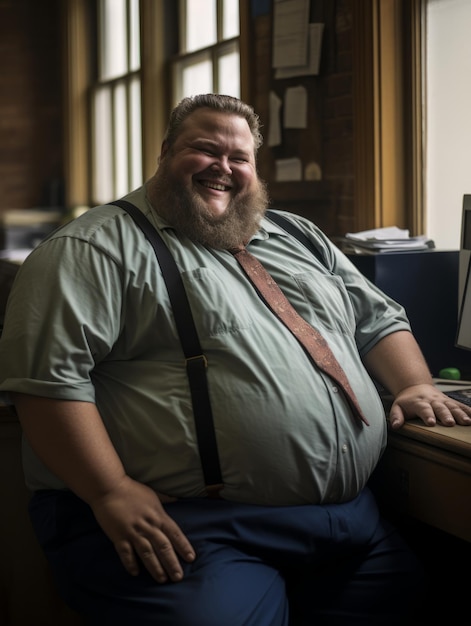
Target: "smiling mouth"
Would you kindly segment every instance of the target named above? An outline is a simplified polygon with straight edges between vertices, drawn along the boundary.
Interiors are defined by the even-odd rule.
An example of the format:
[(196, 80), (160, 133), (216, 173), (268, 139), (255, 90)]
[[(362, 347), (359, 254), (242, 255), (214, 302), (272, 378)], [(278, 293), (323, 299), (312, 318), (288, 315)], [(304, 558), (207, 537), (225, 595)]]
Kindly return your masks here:
[(232, 187), (224, 184), (211, 181), (203, 180), (199, 180), (201, 181), (198, 181), (201, 185), (209, 189), (211, 189), (219, 191), (230, 191)]

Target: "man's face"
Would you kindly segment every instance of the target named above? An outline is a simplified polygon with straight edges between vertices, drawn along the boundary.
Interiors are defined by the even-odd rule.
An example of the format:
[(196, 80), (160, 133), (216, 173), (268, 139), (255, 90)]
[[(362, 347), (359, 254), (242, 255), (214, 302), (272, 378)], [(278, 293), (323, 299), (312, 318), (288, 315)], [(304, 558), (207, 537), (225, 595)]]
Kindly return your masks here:
[(228, 249), (249, 241), (252, 235), (257, 231), (268, 204), (268, 197), (265, 185), (258, 177), (256, 169), (253, 138), (247, 122), (239, 116), (207, 109), (198, 109), (186, 119), (180, 128), (179, 135), (171, 147), (164, 146), (158, 170), (148, 184), (148, 193), (155, 210), (174, 228), (194, 241), (210, 247)]
[(207, 210), (215, 217), (222, 216), (228, 208), (232, 200), (254, 189), (257, 183), (257, 178), (253, 138), (247, 122), (241, 117), (207, 109), (198, 109), (183, 122), (178, 136), (173, 146), (163, 152), (162, 159), (166, 160), (167, 171), (173, 181), (185, 187), (194, 199), (200, 198)]

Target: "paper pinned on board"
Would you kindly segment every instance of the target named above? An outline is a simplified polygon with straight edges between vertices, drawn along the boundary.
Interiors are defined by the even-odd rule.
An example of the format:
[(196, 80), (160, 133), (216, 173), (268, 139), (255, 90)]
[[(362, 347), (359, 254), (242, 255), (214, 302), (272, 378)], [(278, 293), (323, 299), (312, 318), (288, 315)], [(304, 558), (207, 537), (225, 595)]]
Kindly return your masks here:
[(302, 85), (286, 89), (284, 100), (284, 121), (283, 123), (285, 128), (307, 128), (308, 106), (308, 100), (307, 89)]
[(302, 179), (302, 166), (300, 158), (288, 158), (286, 159), (282, 159), (276, 160), (275, 164), (276, 170), (276, 181), (279, 182), (298, 181)]
[(298, 66), (276, 68), (275, 73), (275, 79), (283, 79), (300, 76), (318, 75), (319, 73), (321, 56), (322, 40), (324, 28), (324, 23), (310, 23), (308, 31), (308, 59), (306, 64)]
[(267, 140), (267, 145), (270, 147), (274, 147), (280, 145), (282, 141), (280, 113), (282, 101), (273, 90), (269, 92), (269, 124)]
[(272, 64), (274, 68), (304, 66), (308, 61), (308, 44), (310, 0), (284, 0), (275, 2), (273, 12), (274, 17), (273, 28), (273, 59)]

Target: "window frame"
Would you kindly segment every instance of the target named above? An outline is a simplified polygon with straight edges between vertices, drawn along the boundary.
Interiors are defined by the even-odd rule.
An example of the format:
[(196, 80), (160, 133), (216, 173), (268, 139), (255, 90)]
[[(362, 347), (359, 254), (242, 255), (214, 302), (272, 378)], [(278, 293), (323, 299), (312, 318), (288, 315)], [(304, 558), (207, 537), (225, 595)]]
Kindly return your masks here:
[[(132, 9), (137, 5), (140, 19), (140, 0), (123, 0), (125, 14), (126, 28), (123, 45), (124, 49), (123, 67), (113, 74), (106, 74), (107, 65), (116, 49), (107, 51), (108, 34), (106, 25), (101, 14), (104, 9), (103, 0), (97, 0), (96, 5), (97, 42), (96, 57), (93, 64), (95, 69), (89, 89), (90, 133), (90, 196), (92, 204), (98, 204), (123, 195), (143, 182), (142, 149), (142, 108), (141, 101), (142, 65), (140, 44), (133, 64), (133, 53), (137, 47), (132, 38), (133, 14)], [(134, 110), (136, 87), (139, 99), (138, 108), (139, 136), (133, 136)], [(103, 100), (108, 103), (109, 111), (100, 119), (100, 104)], [(138, 145), (137, 166), (133, 162), (131, 147), (136, 141)], [(108, 133), (103, 130), (98, 131), (97, 125), (103, 129), (108, 125)], [(100, 140), (105, 144), (100, 151)]]
[[(65, 193), (65, 202), (69, 212), (91, 204), (90, 130), (90, 106), (89, 89), (92, 79), (92, 62), (95, 51), (90, 42), (94, 41), (93, 31), (95, 4), (93, 0), (70, 0), (61, 4), (63, 31), (63, 64), (66, 81), (64, 93), (65, 127), (65, 178), (67, 182)], [(144, 180), (148, 179), (155, 171), (172, 103), (168, 65), (170, 55), (166, 47), (167, 24), (166, 1), (140, 0), (141, 66), (141, 113), (143, 133), (142, 142), (142, 164)], [(242, 99), (250, 102), (250, 75), (248, 70), (252, 53), (251, 40), (252, 25), (250, 0), (239, 0), (239, 14), (240, 22), (239, 51), (241, 62), (240, 86)]]
[[(228, 50), (236, 51), (239, 56), (239, 83), (240, 97), (243, 97), (242, 78), (241, 34), (242, 24), (247, 25), (247, 11), (250, 11), (250, 0), (239, 0), (239, 35), (224, 39), (222, 20), (223, 0), (216, 0), (216, 42), (191, 51), (186, 51), (185, 41), (186, 23), (186, 0), (179, 0), (179, 35), (180, 39), (179, 52), (173, 56), (170, 63), (171, 67), (171, 79), (172, 107), (177, 104), (185, 94), (182, 85), (182, 73), (184, 69), (194, 64), (199, 59), (206, 59), (210, 61), (212, 66), (212, 91), (219, 92), (219, 59), (226, 54)], [(244, 38), (242, 42), (247, 43)]]
[(355, 183), (354, 200), (354, 212), (357, 231), (393, 225), (410, 229), (411, 236), (425, 233), (424, 191), (423, 98), (423, 28), (424, 0), (368, 0), (352, 4), (353, 30), (356, 35), (353, 41), (353, 89), (355, 133), (354, 140)]

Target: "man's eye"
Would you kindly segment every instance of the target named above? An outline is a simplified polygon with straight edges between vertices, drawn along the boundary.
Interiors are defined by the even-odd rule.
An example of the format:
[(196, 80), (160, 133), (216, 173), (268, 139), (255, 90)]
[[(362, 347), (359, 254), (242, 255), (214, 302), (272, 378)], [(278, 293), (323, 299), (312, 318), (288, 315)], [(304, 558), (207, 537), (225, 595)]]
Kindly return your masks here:
[(215, 152), (211, 150), (206, 148), (196, 148), (196, 151), (209, 156), (214, 156)]

